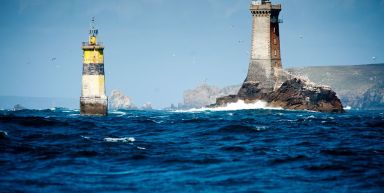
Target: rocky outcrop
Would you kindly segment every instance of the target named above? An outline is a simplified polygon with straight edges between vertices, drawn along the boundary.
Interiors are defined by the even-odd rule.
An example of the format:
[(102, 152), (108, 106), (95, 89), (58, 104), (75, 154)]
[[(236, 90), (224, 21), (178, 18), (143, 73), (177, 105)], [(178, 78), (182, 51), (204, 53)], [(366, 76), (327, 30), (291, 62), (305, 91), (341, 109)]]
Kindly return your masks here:
[(148, 102), (144, 104), (143, 105), (141, 108), (143, 110), (152, 110), (152, 104), (149, 102)]
[(240, 87), (240, 85), (229, 86), (222, 88), (205, 84), (203, 84), (193, 89), (185, 91), (183, 97), (184, 101), (183, 108), (200, 108), (206, 106), (215, 102), (217, 98), (222, 97), (228, 95), (233, 95), (237, 93)]
[(384, 101), (381, 97), (384, 92), (384, 70), (384, 64), (367, 64), (365, 65), (354, 65), (332, 66), (319, 66), (298, 68), (288, 69), (288, 71), (296, 76), (305, 76), (312, 81), (318, 83), (330, 86), (337, 94), (344, 106), (348, 106), (354, 109), (364, 109), (368, 110), (373, 109), (384, 109)]
[(259, 82), (245, 82), (242, 86), (237, 95), (231, 95), (224, 97), (218, 98), (215, 104), (214, 104), (209, 107), (214, 107), (221, 106), (241, 100), (243, 100), (247, 103), (252, 103), (258, 100), (266, 101), (272, 107), (281, 107), (285, 109), (303, 110), (307, 110), (323, 112), (338, 112), (336, 113), (344, 112), (342, 104), (334, 91), (327, 87), (319, 86), (304, 80), (297, 78), (286, 80), (276, 91), (266, 92), (259, 88)]
[(375, 85), (371, 88), (366, 91), (362, 96), (359, 101), (359, 107), (363, 109), (375, 109), (379, 110), (384, 109), (384, 83), (382, 82)]
[(265, 96), (267, 102), (273, 106), (280, 107), (287, 109), (303, 110), (307, 110), (323, 112), (344, 112), (342, 104), (340, 100), (336, 95), (337, 94), (328, 87), (318, 86), (312, 83), (309, 83), (300, 79), (294, 78), (283, 83), (279, 89)]
[(121, 91), (117, 90), (113, 90), (111, 93), (109, 100), (111, 110), (112, 109), (136, 109), (136, 107), (134, 106), (130, 97), (124, 95)]
[(13, 111), (17, 111), (26, 109), (26, 108), (19, 104), (16, 104), (15, 106), (14, 104)]

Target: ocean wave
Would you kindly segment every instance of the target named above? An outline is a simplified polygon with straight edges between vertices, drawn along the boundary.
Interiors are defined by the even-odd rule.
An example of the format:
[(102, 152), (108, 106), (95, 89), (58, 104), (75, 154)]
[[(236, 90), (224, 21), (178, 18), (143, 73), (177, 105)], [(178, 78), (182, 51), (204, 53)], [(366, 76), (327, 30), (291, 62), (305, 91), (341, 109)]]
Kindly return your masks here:
[(5, 131), (1, 131), (0, 129), (0, 139), (4, 139), (8, 137), (8, 133)]
[(68, 122), (59, 120), (54, 118), (49, 118), (33, 116), (25, 117), (19, 117), (10, 115), (8, 116), (0, 116), (0, 122), (4, 123), (15, 124), (28, 127), (46, 127), (63, 126), (67, 126), (69, 125)]
[(109, 114), (116, 114), (118, 116), (124, 116), (128, 113), (122, 111), (114, 110), (115, 111), (110, 111)]
[(264, 131), (268, 129), (268, 127), (264, 126), (256, 126), (238, 125), (227, 125), (222, 127), (217, 130), (221, 133), (225, 132), (232, 133), (250, 133)]
[(251, 103), (245, 103), (245, 101), (244, 100), (240, 100), (235, 103), (229, 103), (225, 106), (212, 108), (205, 107), (201, 108), (194, 108), (187, 110), (178, 110), (175, 112), (194, 112), (213, 111), (234, 111), (241, 110), (260, 109), (266, 109), (277, 110), (281, 110), (284, 108), (276, 107), (270, 107), (267, 102), (260, 100), (255, 101), (257, 102)]
[(135, 138), (131, 137), (116, 138), (112, 138), (108, 137), (109, 138), (104, 138), (104, 141), (109, 142), (124, 142), (122, 143), (130, 142), (134, 142), (135, 140)]

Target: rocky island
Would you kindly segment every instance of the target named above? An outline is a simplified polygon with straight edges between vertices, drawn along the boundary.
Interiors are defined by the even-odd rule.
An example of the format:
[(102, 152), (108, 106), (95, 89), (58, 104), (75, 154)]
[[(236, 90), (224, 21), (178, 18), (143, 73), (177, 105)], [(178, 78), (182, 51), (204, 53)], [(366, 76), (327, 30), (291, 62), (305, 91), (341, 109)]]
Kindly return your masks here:
[(344, 112), (342, 104), (339, 98), (337, 97), (335, 92), (328, 87), (317, 85), (298, 78), (294, 78), (286, 81), (276, 90), (269, 92), (263, 92), (259, 86), (259, 82), (251, 83), (245, 81), (237, 95), (231, 95), (219, 98), (216, 99), (216, 103), (209, 106), (212, 107), (224, 106), (229, 103), (234, 103), (240, 100), (242, 100), (248, 103), (253, 103), (259, 100), (268, 102), (270, 107), (281, 107), (285, 109), (318, 111), (321, 112), (338, 112), (336, 113)]
[(280, 42), (279, 23), (281, 23), (279, 16), (281, 9), (281, 4), (274, 5), (268, 0), (252, 1), (250, 10), (253, 17), (252, 36), (251, 56), (248, 70), (248, 74), (245, 80), (237, 94), (221, 97), (216, 99), (216, 103), (208, 107), (217, 107), (222, 106), (242, 100), (246, 103), (253, 103), (259, 100), (266, 101), (272, 107), (281, 107), (285, 109), (303, 110), (307, 110), (323, 112), (335, 112), (339, 113), (344, 112), (340, 99), (337, 97), (335, 92), (328, 87), (318, 85), (298, 76), (295, 76), (283, 70), (281, 61), (280, 48)]

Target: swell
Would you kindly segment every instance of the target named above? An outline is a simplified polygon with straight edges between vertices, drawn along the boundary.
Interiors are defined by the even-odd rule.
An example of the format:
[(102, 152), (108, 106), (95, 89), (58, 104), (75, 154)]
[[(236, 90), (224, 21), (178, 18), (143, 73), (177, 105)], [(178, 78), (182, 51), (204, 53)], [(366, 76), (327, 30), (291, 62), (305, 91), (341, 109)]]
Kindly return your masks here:
[(25, 111), (0, 113), (0, 164), (1, 168), (0, 185), (10, 192), (17, 192), (21, 189), (33, 192), (60, 192), (60, 184), (65, 184), (68, 192), (79, 190), (86, 192), (95, 192), (112, 188), (121, 190), (133, 184), (140, 191), (181, 192), (218, 191), (249, 192), (257, 189), (261, 192), (268, 192), (275, 187), (282, 192), (306, 192), (310, 190), (319, 190), (339, 192), (349, 192), (344, 187), (352, 187), (355, 192), (382, 192), (384, 153), (383, 149), (384, 131), (382, 126), (383, 116), (380, 112), (349, 112), (341, 115), (294, 111), (264, 110), (249, 110), (187, 113), (158, 111), (132, 111), (122, 110), (106, 117), (71, 116), (79, 112), (68, 112), (58, 109), (53, 111)]
[(60, 126), (64, 127), (70, 125), (65, 121), (61, 121), (54, 118), (48, 118), (31, 116), (23, 117), (16, 116), (12, 115), (8, 115), (4, 116), (0, 115), (0, 123), (13, 124), (15, 124), (27, 127), (45, 127)]

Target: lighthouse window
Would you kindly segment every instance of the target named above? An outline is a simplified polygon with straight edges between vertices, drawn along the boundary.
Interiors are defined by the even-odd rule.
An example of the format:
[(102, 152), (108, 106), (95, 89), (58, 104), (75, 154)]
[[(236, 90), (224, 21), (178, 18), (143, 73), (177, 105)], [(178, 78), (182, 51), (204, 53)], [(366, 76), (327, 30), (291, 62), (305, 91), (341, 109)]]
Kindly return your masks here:
[(277, 44), (276, 38), (274, 38), (274, 44)]
[(274, 55), (277, 56), (277, 50), (274, 50)]

